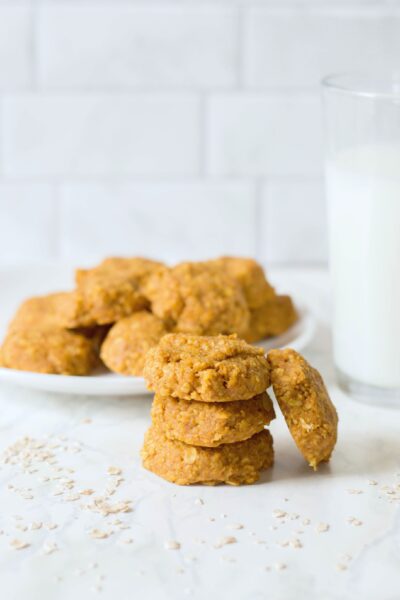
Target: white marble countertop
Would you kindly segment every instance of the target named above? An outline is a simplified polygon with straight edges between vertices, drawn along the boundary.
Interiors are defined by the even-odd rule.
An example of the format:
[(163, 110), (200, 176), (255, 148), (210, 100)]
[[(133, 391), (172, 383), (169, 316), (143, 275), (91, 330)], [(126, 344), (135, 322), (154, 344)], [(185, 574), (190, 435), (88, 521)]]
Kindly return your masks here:
[[(323, 374), (340, 415), (339, 441), (331, 463), (313, 474), (299, 455), (280, 415), (272, 424), (277, 464), (258, 484), (246, 487), (176, 487), (141, 469), (139, 455), (142, 439), (149, 422), (150, 397), (119, 398), (113, 397), (98, 398), (59, 396), (0, 386), (0, 589), (3, 600), (81, 600), (93, 597), (123, 600), (135, 598), (170, 599), (191, 598), (195, 599), (348, 600), (397, 600), (400, 596), (400, 411), (374, 408), (353, 402), (335, 387), (329, 344), (328, 277), (322, 270), (274, 272), (284, 288), (309, 298), (320, 320), (317, 335), (305, 354)], [(108, 500), (110, 510), (123, 508), (128, 500), (131, 511), (105, 515), (87, 507), (110, 486), (117, 490)], [(238, 542), (216, 548), (220, 539), (232, 535)], [(181, 549), (166, 549), (167, 541), (178, 541)], [(108, 467), (121, 468), (121, 475), (108, 475)], [(28, 435), (31, 441), (7, 450)], [(274, 516), (274, 510), (284, 511), (285, 517)], [(93, 495), (78, 494), (84, 490), (93, 490)]]

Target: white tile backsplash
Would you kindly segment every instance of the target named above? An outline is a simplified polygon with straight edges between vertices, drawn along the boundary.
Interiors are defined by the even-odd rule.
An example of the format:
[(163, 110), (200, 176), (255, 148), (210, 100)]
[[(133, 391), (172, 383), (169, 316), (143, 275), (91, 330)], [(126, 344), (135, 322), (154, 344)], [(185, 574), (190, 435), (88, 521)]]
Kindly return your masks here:
[(101, 94), (69, 95), (45, 94), (39, 95), (9, 96), (3, 100), (3, 172), (8, 176), (20, 177), (71, 176), (123, 176), (130, 175), (145, 176), (150, 174), (155, 176), (188, 175), (197, 174), (199, 169), (199, 107), (197, 99), (189, 96), (162, 95), (111, 95)]
[(207, 127), (208, 139), (208, 170), (211, 174), (230, 176), (260, 176), (311, 175), (320, 174), (322, 165), (321, 154), (321, 127), (320, 102), (318, 97), (310, 96), (289, 97), (285, 95), (269, 96), (265, 94), (222, 94), (212, 97), (209, 102)]
[(238, 14), (227, 7), (186, 7), (181, 5), (139, 6), (120, 2), (115, 4), (77, 4), (65, 3), (55, 6), (45, 6), (39, 11), (38, 50), (39, 80), (41, 85), (62, 88), (89, 88), (165, 87), (229, 87), (236, 83), (236, 60), (238, 27)]
[(278, 262), (315, 263), (327, 261), (327, 232), (326, 215), (323, 182), (319, 180), (306, 181), (302, 180), (288, 182), (271, 182), (264, 185), (262, 197), (261, 224), (263, 233), (260, 254), (263, 260), (267, 262)]
[(135, 184), (113, 185), (85, 184), (69, 185), (62, 188), (60, 221), (63, 258), (95, 260), (105, 255), (144, 255), (172, 262), (182, 260), (196, 260), (225, 253), (255, 255), (256, 243), (254, 232), (255, 200), (253, 185), (243, 183), (193, 183)]
[(1, 7), (0, 16), (0, 91), (3, 90), (27, 88), (30, 84), (32, 80), (31, 58), (32, 42), (32, 29), (31, 10), (29, 6), (25, 5), (19, 5), (10, 4)]
[(321, 109), (317, 83), (329, 71), (385, 69), (397, 63), (400, 55), (400, 6), (398, 0), (91, 0), (0, 0), (0, 264), (41, 258), (96, 259), (106, 253), (142, 253), (173, 260), (200, 258), (221, 253), (251, 254), (274, 263), (325, 262), (327, 254), (322, 179)]
[(52, 186), (44, 184), (8, 184), (2, 183), (0, 187), (0, 264), (14, 264), (22, 260), (34, 261), (48, 258), (55, 255), (58, 249), (57, 212), (56, 193)]
[(247, 19), (246, 46), (244, 58), (246, 84), (252, 87), (316, 87), (324, 75), (334, 72), (372, 70), (377, 73), (388, 68), (398, 68), (400, 52), (400, 12), (395, 10), (378, 11), (374, 8), (365, 8), (362, 12), (349, 8), (333, 12), (328, 10), (308, 11), (302, 7), (292, 10), (269, 10), (265, 8), (255, 8), (249, 11)]

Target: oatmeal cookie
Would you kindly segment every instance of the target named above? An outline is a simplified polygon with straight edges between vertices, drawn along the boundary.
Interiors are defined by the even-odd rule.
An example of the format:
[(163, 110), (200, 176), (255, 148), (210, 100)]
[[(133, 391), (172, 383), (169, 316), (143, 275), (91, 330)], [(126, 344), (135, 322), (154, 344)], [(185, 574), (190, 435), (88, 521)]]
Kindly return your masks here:
[(164, 321), (169, 329), (178, 332), (184, 332), (199, 335), (211, 335), (237, 333), (242, 334), (247, 330), (249, 322), (249, 310), (243, 293), (238, 283), (218, 266), (208, 263), (182, 263), (170, 269), (161, 269), (148, 279), (145, 292), (151, 303), (152, 312)]
[(155, 395), (152, 407), (152, 422), (157, 428), (162, 430), (165, 436), (171, 440), (177, 440), (191, 445), (207, 447), (216, 447), (222, 444), (236, 443), (247, 439), (259, 432), (275, 418), (275, 414), (271, 400), (265, 392), (249, 400), (224, 403), (207, 403), (195, 401), (190, 401)]
[(183, 334), (168, 334), (161, 339), (158, 345), (147, 353), (144, 370), (144, 374), (148, 387), (160, 395), (176, 397), (186, 400), (196, 400), (206, 402), (225, 402), (250, 399), (266, 390), (270, 383), (269, 367), (263, 349), (251, 346), (234, 335), (226, 336), (221, 335), (212, 337)]
[(3, 367), (19, 370), (51, 374), (76, 375), (86, 375), (97, 365), (97, 357), (92, 342), (83, 335), (47, 325), (40, 325), (35, 327), (11, 329), (4, 340), (1, 351), (1, 362)]
[(122, 319), (112, 326), (103, 343), (101, 349), (101, 357), (105, 365), (112, 371), (126, 375), (142, 376), (143, 371), (145, 356), (148, 350), (156, 345), (159, 341), (167, 332), (163, 322), (156, 316), (146, 311), (139, 311), (128, 317)]
[(280, 335), (289, 329), (298, 319), (298, 314), (290, 296), (284, 295), (278, 295), (258, 308), (250, 311), (250, 322), (249, 327), (243, 338), (250, 342), (255, 342), (270, 337)]
[(242, 289), (248, 305), (250, 309), (256, 309), (275, 297), (275, 293), (274, 288), (270, 285), (260, 264), (252, 258), (242, 258), (225, 256), (209, 262), (220, 267), (238, 282)]
[(335, 407), (331, 401), (321, 376), (317, 370), (310, 366), (306, 360), (293, 349), (269, 351), (268, 358), (271, 368), (272, 383), (275, 395), (291, 433), (300, 451), (314, 470), (320, 462), (329, 460), (337, 439), (337, 431), (338, 419)]
[(70, 328), (85, 327), (96, 324), (102, 325), (112, 323), (148, 306), (148, 301), (143, 292), (147, 279), (152, 272), (162, 267), (161, 263), (142, 258), (108, 258), (92, 269), (80, 269), (76, 271), (76, 290), (70, 300), (68, 316), (64, 325)]
[(250, 439), (234, 444), (227, 444), (214, 448), (205, 448), (188, 445), (182, 442), (169, 440), (160, 430), (153, 426), (146, 432), (142, 454), (143, 466), (150, 471), (171, 482), (181, 485), (188, 485), (198, 483), (213, 485), (220, 483), (226, 483), (231, 485), (250, 484), (258, 480), (260, 471), (269, 468), (273, 463), (273, 447), (271, 434), (266, 430), (256, 434)]
[(39, 324), (51, 327), (61, 327), (61, 323), (63, 319), (64, 305), (68, 300), (71, 294), (70, 292), (60, 292), (47, 295), (28, 298), (20, 305), (8, 327), (8, 331), (24, 330), (35, 327)]

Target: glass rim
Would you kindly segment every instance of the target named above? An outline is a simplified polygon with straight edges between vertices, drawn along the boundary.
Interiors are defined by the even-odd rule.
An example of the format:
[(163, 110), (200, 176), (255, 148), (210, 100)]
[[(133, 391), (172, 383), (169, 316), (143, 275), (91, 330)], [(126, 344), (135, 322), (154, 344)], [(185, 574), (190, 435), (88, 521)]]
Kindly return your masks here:
[(329, 91), (357, 97), (393, 100), (400, 100), (400, 70), (394, 70), (389, 72), (379, 73), (347, 72), (335, 73), (325, 76), (321, 81), (322, 87)]

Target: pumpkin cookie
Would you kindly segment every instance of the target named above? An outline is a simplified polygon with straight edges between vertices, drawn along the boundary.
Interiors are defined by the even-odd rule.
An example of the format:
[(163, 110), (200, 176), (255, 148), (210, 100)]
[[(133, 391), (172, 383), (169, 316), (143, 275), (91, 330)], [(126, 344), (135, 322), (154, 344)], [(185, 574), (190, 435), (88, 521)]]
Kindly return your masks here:
[(112, 326), (105, 339), (101, 348), (101, 357), (106, 366), (111, 370), (123, 374), (128, 375), (141, 376), (143, 372), (144, 362), (146, 353), (151, 347), (155, 346), (167, 331), (162, 321), (154, 315), (146, 311), (140, 311), (128, 317), (122, 319)]
[(249, 400), (224, 403), (208, 403), (182, 400), (170, 397), (155, 396), (152, 407), (152, 422), (157, 428), (162, 430), (165, 436), (171, 440), (176, 440), (197, 446), (213, 447), (245, 440), (259, 432), (275, 418), (275, 414), (271, 400), (265, 392)]
[(268, 360), (270, 364), (272, 383), (275, 395), (296, 444), (306, 460), (315, 469), (320, 462), (329, 460), (337, 439), (337, 433), (338, 417), (319, 372), (311, 366), (303, 357), (293, 350), (287, 349), (285, 350), (272, 350), (268, 355)]
[(214, 448), (206, 448), (188, 445), (182, 442), (169, 440), (160, 430), (153, 426), (146, 433), (142, 452), (143, 466), (159, 476), (171, 482), (181, 485), (188, 485), (198, 483), (213, 485), (220, 483), (227, 483), (231, 485), (250, 484), (258, 480), (260, 471), (272, 466), (274, 457), (273, 452), (272, 435), (266, 430), (258, 433), (249, 439), (235, 444), (227, 444)]
[(250, 322), (249, 327), (244, 337), (248, 342), (255, 342), (270, 337), (280, 335), (289, 329), (298, 319), (298, 314), (290, 296), (283, 295), (279, 295), (259, 307), (250, 311)]
[(66, 319), (65, 326), (72, 328), (89, 326), (95, 324), (110, 324), (148, 306), (148, 301), (143, 293), (143, 287), (150, 274), (161, 267), (161, 263), (142, 258), (108, 258), (94, 268), (86, 270), (80, 269), (76, 271), (76, 283), (77, 287), (70, 299), (69, 311)]
[(263, 349), (251, 346), (234, 335), (226, 336), (221, 335), (212, 337), (183, 334), (168, 334), (163, 337), (158, 345), (147, 353), (144, 374), (148, 387), (160, 395), (176, 397), (186, 400), (196, 400), (206, 402), (225, 402), (250, 399), (266, 390), (270, 384), (269, 367)]
[(222, 257), (209, 262), (220, 267), (238, 282), (242, 289), (248, 305), (250, 309), (256, 309), (275, 297), (275, 293), (274, 289), (269, 283), (266, 278), (263, 270), (260, 264), (253, 259), (249, 258), (227, 257)]
[(28, 298), (19, 307), (8, 327), (8, 331), (24, 330), (35, 327), (39, 324), (51, 327), (61, 327), (65, 303), (69, 301), (71, 294), (70, 292), (60, 292), (47, 295)]
[(160, 270), (150, 277), (145, 288), (145, 292), (151, 303), (152, 312), (164, 321), (169, 329), (178, 332), (184, 332), (199, 335), (211, 335), (237, 333), (242, 334), (247, 330), (249, 322), (249, 312), (245, 298), (241, 289), (237, 282), (219, 267), (209, 263), (182, 263), (172, 268)]
[(70, 332), (66, 330), (46, 325), (40, 325), (34, 328), (21, 329), (11, 329), (4, 340), (1, 350), (1, 363), (3, 367), (19, 370), (51, 374), (76, 375), (87, 375), (96, 365), (97, 359), (92, 342), (81, 334)]

